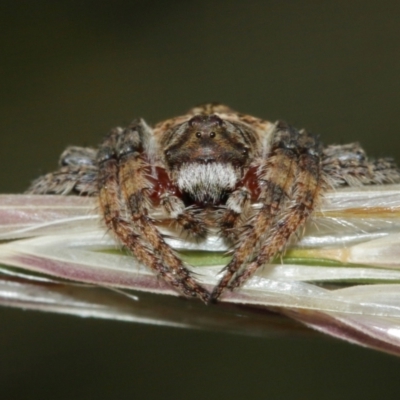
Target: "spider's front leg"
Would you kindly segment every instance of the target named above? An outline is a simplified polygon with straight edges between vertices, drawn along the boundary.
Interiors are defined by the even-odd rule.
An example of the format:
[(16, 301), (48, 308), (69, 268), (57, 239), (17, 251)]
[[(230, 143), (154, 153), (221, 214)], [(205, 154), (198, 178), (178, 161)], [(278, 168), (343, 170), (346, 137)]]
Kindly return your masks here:
[(94, 195), (97, 191), (97, 172), (96, 159), (97, 151), (91, 148), (75, 147), (68, 147), (61, 155), (59, 161), (60, 168), (56, 171), (42, 176), (35, 180), (27, 191), (30, 194), (60, 194), (65, 195), (74, 192), (78, 194)]
[(280, 121), (276, 126), (266, 159), (259, 162), (259, 184), (260, 194), (258, 200), (260, 208), (246, 224), (247, 228), (243, 232), (243, 236), (236, 246), (231, 262), (227, 266), (224, 275), (212, 293), (212, 300), (217, 299), (225, 289), (233, 289), (241, 285), (255, 273), (257, 269), (266, 264), (282, 250), (293, 233), (304, 224), (314, 209), (325, 187), (324, 175), (321, 169), (321, 157), (322, 147), (315, 137), (304, 132), (300, 132)]
[(149, 216), (149, 210), (151, 206), (150, 195), (152, 191), (152, 184), (147, 175), (151, 168), (145, 158), (145, 147), (151, 134), (150, 129), (141, 121), (137, 121), (124, 130), (120, 129), (112, 131), (102, 144), (98, 156), (99, 175), (98, 184), (100, 204), (103, 211), (105, 222), (123, 244), (145, 265), (155, 272), (184, 295), (190, 297), (197, 297), (205, 302), (209, 301), (209, 292), (195, 281), (191, 276), (189, 271), (166, 243)]

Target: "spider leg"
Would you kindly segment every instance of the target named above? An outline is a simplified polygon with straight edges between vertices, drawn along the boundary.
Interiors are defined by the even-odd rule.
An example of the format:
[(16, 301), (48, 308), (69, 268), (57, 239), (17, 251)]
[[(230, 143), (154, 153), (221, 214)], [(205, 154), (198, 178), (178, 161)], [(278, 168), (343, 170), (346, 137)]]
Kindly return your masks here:
[(321, 153), (322, 149), (318, 139), (304, 132), (299, 137), (299, 154), (296, 164), (296, 173), (292, 188), (291, 199), (282, 211), (276, 223), (274, 228), (270, 230), (258, 254), (245, 269), (241, 271), (229, 282), (228, 287), (230, 289), (240, 286), (247, 280), (262, 266), (271, 261), (284, 247), (290, 238), (299, 228), (303, 226), (315, 208), (327, 186), (324, 172), (321, 168)]
[(369, 184), (400, 183), (400, 170), (392, 159), (388, 158), (382, 158), (374, 160), (369, 160), (364, 151), (358, 143), (352, 143), (344, 145), (332, 145), (328, 146), (323, 150), (322, 161), (322, 167), (325, 172), (330, 178), (330, 186), (335, 187), (346, 185), (357, 186)]
[(44, 175), (33, 181), (27, 192), (31, 194), (68, 194), (72, 192), (80, 194), (94, 195), (97, 191), (97, 167), (95, 162), (97, 151), (91, 148), (75, 147), (68, 147), (62, 154), (59, 161), (60, 168), (56, 171)]
[(189, 271), (166, 243), (148, 215), (150, 204), (148, 193), (151, 188), (151, 183), (147, 180), (144, 171), (148, 165), (143, 157), (143, 146), (147, 127), (140, 120), (124, 130), (115, 130), (106, 138), (101, 147), (98, 155), (99, 169), (99, 197), (106, 224), (116, 235), (120, 240), (141, 262), (154, 271), (168, 283), (173, 286), (181, 293), (186, 296), (197, 297), (205, 302), (209, 301), (209, 293), (192, 278)]
[(92, 148), (75, 146), (68, 146), (61, 155), (59, 161), (59, 166), (96, 166), (97, 150)]
[(255, 213), (247, 223), (242, 236), (235, 247), (232, 260), (226, 266), (224, 275), (212, 293), (212, 299), (216, 300), (229, 285), (234, 276), (238, 274), (243, 265), (251, 260), (253, 256), (263, 245), (266, 236), (275, 222), (277, 216), (283, 206), (288, 200), (291, 194), (297, 169), (298, 157), (297, 147), (301, 136), (298, 131), (292, 128), (283, 122), (278, 122), (275, 128), (269, 150), (266, 159), (259, 161), (260, 165), (258, 173), (260, 186), (260, 194), (258, 200), (262, 207)]

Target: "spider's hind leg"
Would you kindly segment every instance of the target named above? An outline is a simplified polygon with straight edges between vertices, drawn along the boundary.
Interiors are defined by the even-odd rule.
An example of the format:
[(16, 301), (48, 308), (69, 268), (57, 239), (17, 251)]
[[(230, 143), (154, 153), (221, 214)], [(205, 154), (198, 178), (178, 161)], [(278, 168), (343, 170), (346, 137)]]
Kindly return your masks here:
[(91, 148), (75, 147), (68, 147), (61, 155), (59, 161), (60, 169), (42, 176), (33, 181), (27, 192), (29, 194), (61, 194), (65, 195), (71, 193), (93, 195), (97, 193), (97, 174), (96, 157), (97, 151)]
[(331, 186), (336, 187), (345, 185), (356, 186), (371, 184), (400, 183), (400, 171), (393, 159), (389, 158), (382, 158), (374, 160), (370, 160), (361, 146), (357, 142), (344, 145), (332, 145), (328, 146), (323, 150), (322, 159), (322, 167), (327, 176), (329, 176)]

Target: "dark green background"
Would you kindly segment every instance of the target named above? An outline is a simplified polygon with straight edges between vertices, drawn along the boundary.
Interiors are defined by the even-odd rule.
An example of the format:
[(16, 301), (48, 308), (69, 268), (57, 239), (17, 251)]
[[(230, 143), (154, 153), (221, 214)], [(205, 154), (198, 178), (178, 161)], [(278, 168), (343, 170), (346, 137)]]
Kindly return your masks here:
[[(361, 141), (370, 154), (400, 156), (399, 136), (400, 72), (400, 1), (217, 1), (164, 1), (0, 1), (0, 151), (1, 155), (0, 192), (22, 192), (37, 175), (55, 167), (58, 156), (66, 145), (96, 145), (111, 127), (125, 124), (135, 117), (141, 116), (151, 123), (182, 113), (195, 104), (207, 101), (224, 101), (238, 110), (274, 120), (280, 118), (320, 134), (326, 143)], [(235, 399), (394, 399), (400, 397), (400, 359), (326, 338), (278, 338), (264, 339), (83, 319), (2, 308), (0, 314), (0, 397), (10, 399), (140, 399), (144, 398)]]

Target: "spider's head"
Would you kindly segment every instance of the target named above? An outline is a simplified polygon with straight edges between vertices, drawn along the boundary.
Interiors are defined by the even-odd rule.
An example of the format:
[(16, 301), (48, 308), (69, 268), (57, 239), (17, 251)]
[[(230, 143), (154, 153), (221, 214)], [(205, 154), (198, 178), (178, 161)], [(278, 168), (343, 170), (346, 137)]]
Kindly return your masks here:
[(169, 132), (168, 139), (165, 148), (165, 157), (168, 165), (171, 169), (175, 169), (186, 163), (197, 163), (206, 164), (215, 162), (222, 163), (229, 163), (239, 167), (245, 165), (248, 159), (249, 153), (248, 147), (243, 139), (240, 128), (214, 114), (210, 115), (196, 115), (186, 122), (174, 128)]
[(163, 146), (166, 165), (171, 172), (172, 177), (182, 192), (186, 192), (197, 201), (218, 203), (225, 194), (233, 189), (243, 173), (243, 168), (250, 163), (252, 145), (250, 135), (255, 134), (242, 124), (232, 122), (221, 118), (215, 114), (209, 115), (196, 115), (187, 121), (174, 127), (165, 134)]

